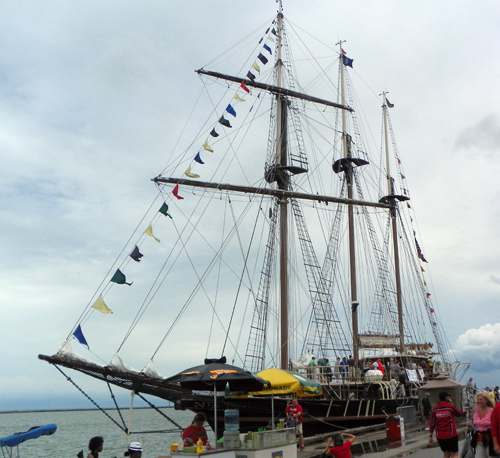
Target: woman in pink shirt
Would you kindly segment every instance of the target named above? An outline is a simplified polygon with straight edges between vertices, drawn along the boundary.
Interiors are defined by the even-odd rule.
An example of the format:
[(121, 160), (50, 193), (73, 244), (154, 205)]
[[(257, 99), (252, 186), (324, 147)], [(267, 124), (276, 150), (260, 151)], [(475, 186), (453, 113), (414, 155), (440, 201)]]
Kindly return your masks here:
[(475, 430), (472, 441), (472, 446), (475, 447), (476, 452), (475, 454), (476, 458), (489, 458), (489, 449), (494, 447), (490, 431), (491, 427), (491, 417), (493, 410), (493, 406), (487, 394), (483, 392), (477, 394), (476, 399), (476, 407), (473, 412), (473, 416), (472, 420)]

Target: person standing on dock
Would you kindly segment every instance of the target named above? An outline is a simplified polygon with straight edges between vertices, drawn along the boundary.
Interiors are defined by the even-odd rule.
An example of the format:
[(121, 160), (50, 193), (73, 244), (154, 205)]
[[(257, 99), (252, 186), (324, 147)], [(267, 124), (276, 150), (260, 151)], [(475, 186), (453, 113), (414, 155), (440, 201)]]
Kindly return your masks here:
[(297, 398), (292, 398), (292, 406), (287, 406), (286, 409), (287, 418), (291, 417), (298, 421), (297, 430), (299, 435), (300, 445), (300, 449), (303, 450), (304, 448), (303, 428), (302, 423), (303, 420), (302, 415), (303, 411), (302, 407), (298, 403)]
[(493, 405), (487, 393), (478, 393), (476, 396), (476, 407), (473, 412), (472, 419), (474, 430), (472, 438), (472, 446), (475, 451), (475, 456), (478, 458), (487, 458), (490, 456), (494, 456), (493, 450), (494, 446), (491, 433), (491, 418), (493, 410)]
[(491, 415), (491, 432), (493, 443), (495, 453), (500, 454), (500, 403), (497, 403), (494, 408)]
[(432, 411), (432, 407), (429, 400), (430, 393), (426, 392), (422, 400), (423, 416), (425, 420), (425, 430), (428, 431), (430, 430), (429, 426), (430, 420), (430, 416)]
[[(351, 458), (351, 446), (355, 439), (354, 435), (346, 433), (341, 433), (334, 436), (334, 439), (330, 438), (328, 439), (326, 448), (324, 454), (327, 457), (332, 456), (336, 458)], [(345, 442), (343, 438), (348, 438)], [(333, 443), (333, 447), (331, 447), (332, 441)]]
[(452, 403), (450, 396), (447, 392), (444, 391), (439, 393), (439, 399), (440, 401), (431, 413), (429, 437), (429, 444), (433, 445), (433, 433), (436, 429), (436, 437), (443, 453), (443, 458), (458, 458), (458, 433), (456, 427), (455, 416), (460, 417), (461, 413)]

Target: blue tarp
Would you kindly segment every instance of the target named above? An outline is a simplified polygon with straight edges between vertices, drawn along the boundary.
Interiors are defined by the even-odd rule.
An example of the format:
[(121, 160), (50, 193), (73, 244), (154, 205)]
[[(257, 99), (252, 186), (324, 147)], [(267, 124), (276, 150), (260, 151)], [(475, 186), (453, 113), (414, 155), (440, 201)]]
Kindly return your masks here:
[(39, 438), (42, 435), (52, 435), (56, 431), (57, 427), (55, 424), (48, 424), (50, 425), (40, 426), (34, 427), (25, 432), (16, 433), (10, 436), (0, 439), (0, 447), (14, 447), (26, 441), (26, 440)]

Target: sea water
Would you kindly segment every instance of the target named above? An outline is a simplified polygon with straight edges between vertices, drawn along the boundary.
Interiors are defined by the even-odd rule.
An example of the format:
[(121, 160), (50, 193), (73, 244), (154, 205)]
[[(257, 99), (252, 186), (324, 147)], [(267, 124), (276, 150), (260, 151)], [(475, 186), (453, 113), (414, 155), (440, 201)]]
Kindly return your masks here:
[[(41, 426), (53, 423), (57, 425), (57, 430), (53, 436), (42, 436), (37, 439), (27, 441), (19, 445), (19, 457), (55, 458), (64, 458), (75, 457), (82, 449), (86, 458), (89, 452), (88, 445), (91, 436), (102, 436), (104, 440), (104, 450), (99, 456), (103, 458), (123, 457), (128, 445), (133, 441), (140, 442), (143, 447), (143, 458), (155, 458), (161, 455), (170, 455), (170, 444), (181, 443), (180, 432), (172, 433), (145, 433), (152, 431), (177, 429), (174, 425), (153, 409), (133, 409), (130, 430), (134, 432), (127, 440), (125, 433), (99, 410), (55, 411), (0, 413), (0, 439), (18, 432), (23, 432), (35, 426)], [(184, 428), (190, 425), (195, 413), (188, 411), (177, 411), (172, 408), (162, 408), (161, 411)], [(116, 410), (106, 410), (108, 414), (122, 426), (122, 420)], [(124, 408), (121, 412), (126, 425), (129, 420), (129, 410)], [(211, 443), (215, 443), (212, 431), (205, 425)]]

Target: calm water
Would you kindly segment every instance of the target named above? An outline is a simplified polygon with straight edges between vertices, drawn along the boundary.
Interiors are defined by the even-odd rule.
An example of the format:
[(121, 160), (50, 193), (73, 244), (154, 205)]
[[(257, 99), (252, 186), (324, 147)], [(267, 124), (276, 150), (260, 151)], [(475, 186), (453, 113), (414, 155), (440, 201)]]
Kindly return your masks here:
[[(151, 434), (139, 433), (131, 435), (127, 441), (124, 433), (100, 411), (59, 411), (57, 412), (34, 412), (8, 413), (0, 414), (0, 437), (5, 437), (17, 432), (23, 432), (34, 426), (40, 426), (53, 423), (57, 425), (57, 430), (53, 436), (43, 436), (38, 439), (27, 441), (19, 446), (20, 457), (29, 458), (35, 457), (40, 458), (64, 458), (75, 457), (79, 451), (83, 450), (85, 458), (88, 454), (88, 443), (90, 438), (94, 436), (104, 436), (104, 450), (100, 457), (105, 458), (122, 457), (130, 442), (135, 441), (143, 443), (143, 458), (155, 458), (161, 455), (170, 455), (170, 444), (180, 442), (180, 433), (173, 433)], [(133, 409), (131, 431), (147, 431), (173, 429), (176, 427), (153, 409)], [(161, 411), (186, 428), (192, 421), (194, 414), (189, 411), (176, 411), (172, 408), (165, 408)], [(117, 411), (107, 411), (118, 423), (122, 424)], [(128, 422), (128, 410), (121, 410), (125, 421)], [(209, 440), (213, 443), (213, 433), (208, 430)]]

